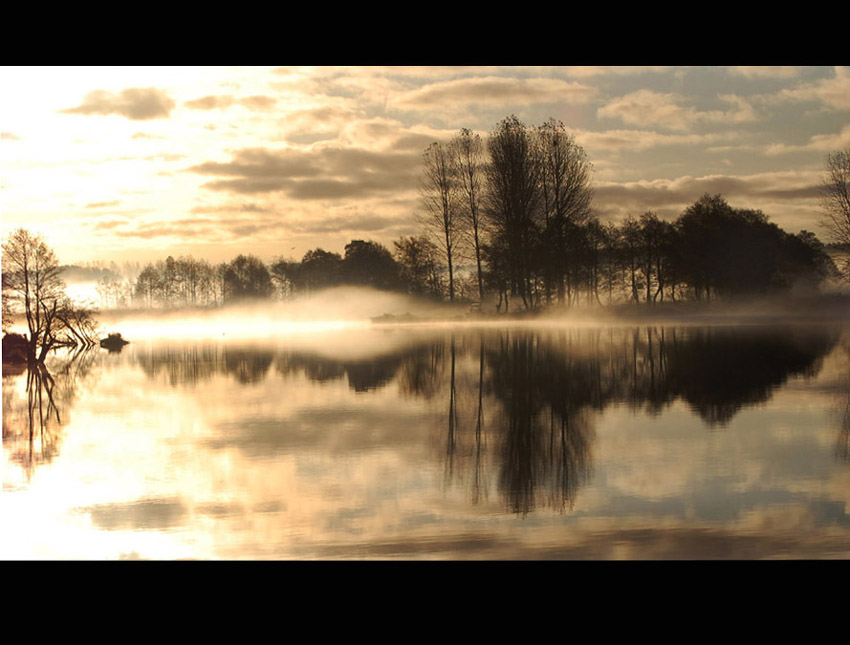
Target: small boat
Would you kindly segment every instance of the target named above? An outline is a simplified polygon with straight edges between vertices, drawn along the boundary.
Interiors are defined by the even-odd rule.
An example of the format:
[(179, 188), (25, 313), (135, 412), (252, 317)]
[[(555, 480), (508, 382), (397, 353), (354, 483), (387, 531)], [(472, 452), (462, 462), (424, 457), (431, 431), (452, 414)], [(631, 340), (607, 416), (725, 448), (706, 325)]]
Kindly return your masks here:
[(120, 351), (129, 341), (123, 339), (120, 333), (110, 333), (107, 338), (102, 339), (100, 342), (100, 346), (109, 350), (110, 351)]

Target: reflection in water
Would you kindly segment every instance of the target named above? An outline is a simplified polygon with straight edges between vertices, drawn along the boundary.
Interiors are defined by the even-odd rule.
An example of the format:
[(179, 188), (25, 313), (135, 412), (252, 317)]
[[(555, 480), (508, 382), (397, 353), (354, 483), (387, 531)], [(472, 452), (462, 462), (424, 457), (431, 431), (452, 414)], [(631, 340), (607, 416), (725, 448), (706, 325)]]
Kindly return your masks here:
[[(47, 363), (24, 367), (4, 366), (2, 432), (3, 450), (9, 461), (19, 466), (26, 482), (30, 482), (37, 466), (49, 463), (59, 454), (62, 438), (62, 429), (67, 421), (67, 415), (73, 403), (78, 385), (90, 380), (97, 353), (90, 348), (77, 348), (70, 352), (63, 352), (51, 357)], [(4, 477), (4, 488), (14, 486), (8, 479)]]
[(837, 436), (835, 452), (837, 457), (844, 462), (850, 463), (850, 337), (842, 338), (841, 349), (847, 361), (848, 369), (840, 376), (837, 388), (837, 397), (838, 403), (836, 412), (838, 417), (838, 423), (839, 431)]
[[(288, 527), (288, 554), (298, 553), (296, 541), (320, 529), (302, 518), (319, 515), (327, 532), (353, 541), (378, 527), (386, 532), (403, 510), (405, 535), (423, 537), (416, 528), (434, 521), (433, 498), (422, 492), (415, 509), (400, 509), (389, 490), (368, 488), (397, 466), (405, 471), (411, 491), (423, 487), (424, 471), (433, 472), (443, 497), (462, 500), (466, 512), (532, 519), (547, 510), (569, 522), (587, 515), (591, 498), (600, 517), (617, 517), (627, 511), (727, 519), (782, 503), (800, 502), (798, 493), (763, 480), (737, 495), (735, 473), (712, 478), (689, 499), (670, 498), (667, 488), (603, 499), (600, 484), (623, 474), (611, 465), (610, 425), (605, 445), (605, 419), (619, 418), (618, 433), (628, 441), (628, 469), (650, 468), (675, 442), (639, 452), (641, 435), (627, 419), (646, 424), (667, 414), (686, 414), (707, 429), (727, 428), (726, 433), (699, 433), (713, 450), (725, 434), (735, 455), (752, 433), (731, 432), (742, 411), (768, 403), (789, 380), (815, 378), (829, 357), (833, 365), (850, 365), (850, 337), (832, 328), (612, 327), (596, 328), (461, 328), (381, 336), (376, 350), (342, 354), (322, 346), (217, 342), (132, 344), (121, 355), (97, 351), (55, 360), (47, 368), (3, 377), (3, 435), (6, 460), (19, 466), (29, 483), (37, 466), (55, 462), (76, 393), (109, 390), (107, 408), (115, 426), (142, 430), (126, 433), (127, 459), (146, 441), (168, 476), (142, 469), (146, 481), (160, 482), (183, 470), (203, 503), (167, 486), (136, 490), (121, 499), (98, 495), (76, 505), (77, 513), (102, 531), (178, 531), (189, 523), (249, 525)], [(850, 464), (850, 373), (823, 386), (838, 409), (833, 463)], [(794, 522), (847, 524), (847, 513), (809, 505)], [(793, 445), (781, 455), (790, 471), (802, 470), (813, 454)], [(651, 489), (656, 477), (676, 477), (681, 457), (674, 455), (660, 473), (648, 472), (637, 480)], [(228, 492), (241, 486), (264, 493), (254, 499), (232, 499)], [(437, 548), (425, 542), (403, 541), (391, 548)], [(297, 486), (316, 480), (321, 494), (306, 493)], [(325, 553), (351, 553), (342, 538)], [(414, 445), (428, 451), (426, 462), (410, 457)], [(475, 547), (500, 540), (483, 535), (471, 541)], [(253, 536), (252, 553), (262, 553), (262, 539)], [(334, 507), (335, 515), (326, 517), (314, 508)], [(207, 472), (216, 473), (213, 484), (201, 483)], [(757, 470), (748, 477), (769, 477)]]
[(487, 496), (487, 472), (494, 472), (503, 502), (515, 513), (527, 514), (541, 505), (561, 510), (572, 509), (580, 488), (591, 479), (593, 468), (594, 417), (611, 405), (624, 404), (656, 416), (678, 399), (685, 402), (710, 427), (727, 425), (742, 408), (763, 403), (792, 376), (814, 376), (840, 336), (833, 329), (710, 327), (673, 328), (651, 327), (637, 328), (470, 331), (423, 337), (418, 343), (366, 358), (342, 360), (311, 352), (213, 345), (155, 349), (137, 355), (140, 366), (152, 379), (164, 374), (168, 383), (194, 385), (217, 374), (228, 374), (240, 385), (257, 384), (273, 371), (284, 377), (300, 374), (319, 383), (343, 380), (358, 394), (396, 384), (405, 396), (424, 398), (443, 408), (445, 482), (469, 486), (469, 498), (476, 504)]

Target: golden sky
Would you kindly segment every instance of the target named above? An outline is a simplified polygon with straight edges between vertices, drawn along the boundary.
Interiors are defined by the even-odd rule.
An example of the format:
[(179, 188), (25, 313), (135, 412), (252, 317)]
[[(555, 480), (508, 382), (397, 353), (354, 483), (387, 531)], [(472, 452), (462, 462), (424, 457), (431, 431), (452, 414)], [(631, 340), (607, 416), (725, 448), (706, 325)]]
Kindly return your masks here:
[(5, 67), (0, 70), (0, 164), (2, 236), (21, 225), (43, 234), (62, 262), (148, 260), (187, 254), (219, 262), (249, 251), (268, 261), (279, 256), (298, 258), (317, 245), (340, 253), (350, 239), (372, 239), (390, 246), (395, 238), (417, 232), (418, 184), (423, 150), (434, 140), (447, 140), (463, 127), (486, 134), (511, 113), (532, 126), (551, 117), (562, 121), (585, 149), (594, 168), (595, 206), (603, 220), (653, 210), (671, 220), (704, 192), (721, 193), (735, 207), (759, 208), (790, 233), (805, 229), (821, 234), (817, 193), (827, 153), (850, 145), (850, 67), (268, 67)]

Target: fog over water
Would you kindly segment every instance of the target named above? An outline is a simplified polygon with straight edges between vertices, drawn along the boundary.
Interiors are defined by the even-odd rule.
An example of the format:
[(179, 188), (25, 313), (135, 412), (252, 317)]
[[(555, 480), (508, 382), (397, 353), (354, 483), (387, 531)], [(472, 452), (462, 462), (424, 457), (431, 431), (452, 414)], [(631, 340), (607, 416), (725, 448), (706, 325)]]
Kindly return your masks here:
[(290, 334), (311, 333), (369, 327), (372, 318), (385, 315), (396, 316), (412, 316), (418, 319), (446, 319), (466, 313), (469, 306), (453, 306), (427, 302), (399, 294), (354, 287), (340, 287), (297, 298), (286, 302), (262, 302), (233, 305), (211, 310), (161, 310), (120, 312), (104, 311), (100, 314), (102, 325), (110, 331), (118, 331), (127, 339), (182, 337), (195, 339), (212, 338), (248, 339)]

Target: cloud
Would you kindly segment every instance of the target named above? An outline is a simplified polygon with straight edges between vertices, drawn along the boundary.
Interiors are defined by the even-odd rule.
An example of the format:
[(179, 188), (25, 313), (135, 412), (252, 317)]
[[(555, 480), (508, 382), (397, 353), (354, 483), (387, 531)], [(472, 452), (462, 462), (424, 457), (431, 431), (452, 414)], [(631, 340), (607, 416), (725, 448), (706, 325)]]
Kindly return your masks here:
[(649, 130), (631, 130), (617, 129), (597, 132), (585, 131), (575, 133), (576, 141), (587, 150), (596, 151), (643, 151), (662, 146), (693, 146), (717, 143), (728, 140), (736, 140), (740, 137), (739, 133), (731, 132), (704, 134), (667, 134)]
[(207, 162), (188, 169), (199, 174), (229, 177), (204, 184), (205, 188), (243, 194), (257, 194), (281, 191), (296, 199), (333, 199), (347, 197), (362, 197), (415, 188), (421, 161), (420, 155), (408, 152), (379, 151), (351, 148), (335, 148), (328, 147), (309, 150), (251, 148), (237, 151), (229, 163)]
[(115, 206), (121, 203), (120, 200), (114, 200), (112, 201), (98, 202), (90, 203), (85, 206), (88, 209), (94, 209), (107, 207), (111, 206)]
[(450, 106), (486, 105), (491, 104), (495, 106), (514, 105), (527, 105), (541, 103), (559, 103), (584, 104), (591, 100), (597, 91), (589, 86), (556, 79), (542, 78), (526, 79), (492, 77), (469, 78), (429, 84), (417, 89), (399, 93), (389, 101), (389, 106), (395, 109), (413, 111), (424, 110), (445, 109)]
[(625, 123), (642, 127), (653, 126), (663, 127), (675, 130), (686, 130), (700, 123), (709, 122), (738, 123), (754, 121), (758, 115), (746, 99), (732, 94), (720, 95), (719, 99), (731, 106), (729, 110), (700, 110), (692, 106), (687, 105), (684, 97), (670, 93), (661, 93), (646, 89), (642, 89), (613, 100), (597, 111), (598, 117), (617, 119)]
[(798, 101), (817, 102), (830, 109), (839, 110), (850, 110), (850, 67), (835, 67), (835, 76), (810, 83), (806, 83), (791, 89), (784, 89), (778, 95), (778, 99), (786, 101)]
[(734, 76), (743, 77), (749, 79), (765, 78), (782, 79), (788, 79), (795, 78), (799, 75), (801, 67), (796, 66), (733, 66), (729, 68), (729, 73)]
[(268, 96), (260, 95), (255, 95), (249, 97), (243, 98), (238, 101), (243, 106), (253, 110), (266, 110), (271, 108), (277, 103), (277, 99)]
[(0, 140), (5, 141), (19, 141), (22, 139), (13, 132), (4, 131), (0, 133)]
[(206, 213), (237, 212), (266, 213), (271, 211), (269, 207), (254, 203), (248, 202), (244, 202), (239, 204), (230, 204), (211, 206), (197, 206), (192, 208), (190, 212), (197, 213)]
[(821, 176), (818, 171), (806, 172), (788, 171), (737, 176), (727, 175), (687, 176), (671, 179), (614, 183), (601, 183), (594, 188), (594, 199), (601, 211), (612, 216), (622, 216), (630, 212), (635, 215), (647, 210), (661, 210), (672, 216), (678, 215), (686, 207), (704, 194), (722, 194), (734, 207), (749, 207), (763, 209), (781, 204), (799, 202), (808, 204), (818, 199)]
[(850, 124), (843, 126), (840, 132), (815, 135), (811, 137), (808, 143), (801, 145), (790, 145), (781, 143), (773, 144), (767, 148), (766, 153), (770, 155), (775, 155), (805, 151), (829, 152), (850, 147)]
[(294, 141), (329, 138), (336, 135), (351, 122), (362, 116), (361, 112), (348, 108), (333, 106), (325, 106), (317, 108), (297, 110), (289, 113), (279, 126), (285, 131), (287, 140)]
[(668, 66), (568, 66), (558, 69), (564, 72), (569, 76), (578, 78), (585, 77), (594, 77), (606, 75), (625, 76), (632, 76), (650, 73), (666, 73), (676, 68)]
[(184, 102), (185, 106), (191, 109), (203, 110), (222, 109), (226, 108), (234, 103), (234, 99), (232, 96), (222, 95), (209, 95), (200, 98)]
[(102, 90), (96, 90), (87, 94), (81, 105), (63, 110), (60, 112), (71, 114), (96, 115), (118, 115), (133, 120), (147, 120), (168, 117), (175, 104), (173, 100), (164, 92), (156, 88), (128, 88), (117, 94)]
[(199, 98), (184, 102), (185, 106), (191, 109), (200, 110), (226, 109), (235, 104), (239, 104), (251, 110), (266, 110), (276, 105), (277, 99), (272, 97), (261, 95), (256, 95), (238, 99), (230, 95), (208, 95)]
[(117, 228), (117, 227), (126, 225), (131, 221), (125, 218), (123, 219), (100, 220), (94, 223), (92, 229), (96, 231), (109, 230)]
[(159, 135), (153, 135), (148, 133), (142, 132), (137, 132), (132, 135), (131, 139), (136, 140), (148, 139), (149, 140), (162, 140), (166, 138)]

